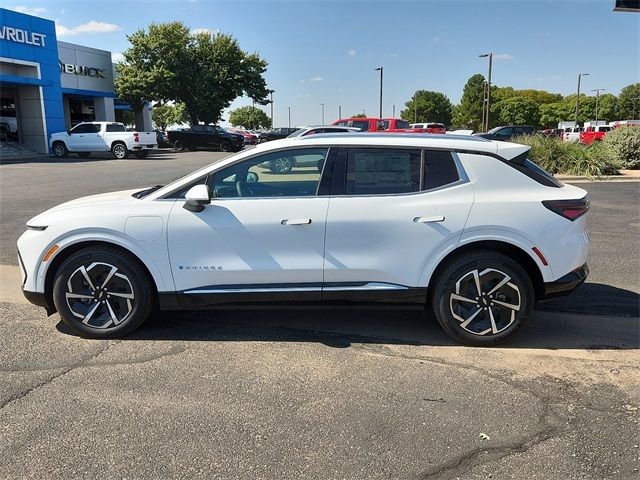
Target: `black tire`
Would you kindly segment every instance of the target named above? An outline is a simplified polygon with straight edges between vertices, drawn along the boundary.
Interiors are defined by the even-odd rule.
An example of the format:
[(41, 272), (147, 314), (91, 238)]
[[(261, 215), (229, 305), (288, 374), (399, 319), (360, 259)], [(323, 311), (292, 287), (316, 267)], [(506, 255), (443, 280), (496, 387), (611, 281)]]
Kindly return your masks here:
[[(104, 339), (122, 337), (137, 329), (148, 317), (155, 307), (156, 297), (152, 282), (143, 266), (135, 256), (123, 250), (106, 246), (84, 248), (74, 253), (62, 263), (55, 275), (53, 287), (53, 301), (62, 321), (72, 330), (83, 337)], [(81, 270), (83, 266), (94, 288), (92, 288)], [(79, 295), (84, 298), (70, 297), (67, 302), (67, 294)], [(107, 279), (114, 266), (117, 270)]]
[(139, 159), (143, 159), (148, 157), (149, 151), (147, 150), (141, 150), (139, 151), (135, 151), (134, 153), (135, 157)]
[[(499, 344), (511, 338), (525, 324), (533, 309), (535, 301), (535, 295), (531, 280), (526, 272), (516, 261), (501, 253), (484, 250), (478, 250), (466, 253), (448, 263), (434, 280), (431, 292), (431, 304), (437, 321), (448, 335), (461, 343), (477, 346), (487, 346)], [(451, 295), (458, 295), (468, 300), (462, 301)], [(502, 282), (507, 282), (494, 291), (493, 289)], [(480, 282), (481, 291), (477, 294), (477, 286)], [(478, 282), (475, 278), (474, 272), (478, 272)]]
[(282, 157), (278, 159), (270, 161), (270, 169), (273, 173), (284, 174), (291, 172), (294, 163), (292, 158), (288, 157)]
[(220, 143), (219, 147), (222, 152), (229, 152), (231, 149), (231, 145), (229, 141), (224, 140)]
[(63, 158), (68, 156), (68, 150), (64, 142), (54, 142), (52, 147), (53, 149), (54, 155), (59, 158)]
[(175, 150), (179, 152), (189, 151), (186, 145), (181, 141), (180, 140), (176, 140), (173, 145)]
[(127, 148), (125, 144), (122, 142), (117, 142), (112, 145), (111, 152), (114, 158), (117, 159), (126, 159), (128, 154)]

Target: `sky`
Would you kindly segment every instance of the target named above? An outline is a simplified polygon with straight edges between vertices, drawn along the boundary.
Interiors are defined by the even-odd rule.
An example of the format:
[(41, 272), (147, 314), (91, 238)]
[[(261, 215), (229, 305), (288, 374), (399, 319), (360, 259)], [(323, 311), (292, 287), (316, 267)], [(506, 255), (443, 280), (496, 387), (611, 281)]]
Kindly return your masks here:
[[(541, 89), (565, 95), (575, 93), (578, 73), (590, 73), (582, 81), (582, 92), (592, 95), (591, 89), (604, 88), (606, 92), (616, 94), (625, 86), (640, 81), (640, 13), (613, 12), (614, 0), (515, 0), (467, 1), (317, 0), (244, 1), (190, 0), (19, 0), (15, 2), (0, 0), (0, 6), (55, 20), (59, 40), (112, 51), (116, 61), (128, 46), (127, 35), (154, 22), (182, 21), (193, 30), (221, 31), (233, 35), (244, 50), (257, 53), (269, 63), (265, 76), (269, 88), (274, 90), (274, 126), (288, 126), (288, 106), (291, 110), (291, 126), (322, 124), (322, 103), (325, 107), (325, 124), (338, 118), (338, 105), (344, 117), (363, 112), (376, 117), (379, 109), (379, 66), (384, 66), (383, 115), (392, 116), (394, 104), (396, 117), (416, 89), (441, 91), (455, 104), (459, 101), (464, 84), (472, 74), (488, 72), (487, 58), (477, 58), (481, 53), (494, 52), (493, 79), (494, 85)], [(230, 108), (252, 104), (246, 97), (234, 100)]]

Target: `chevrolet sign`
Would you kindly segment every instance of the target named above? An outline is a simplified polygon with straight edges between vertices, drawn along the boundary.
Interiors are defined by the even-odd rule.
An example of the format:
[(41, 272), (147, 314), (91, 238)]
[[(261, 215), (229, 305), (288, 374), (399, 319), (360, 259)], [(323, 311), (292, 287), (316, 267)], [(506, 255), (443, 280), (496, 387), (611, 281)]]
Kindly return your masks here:
[(10, 40), (14, 42), (36, 46), (45, 47), (45, 41), (46, 35), (39, 33), (29, 32), (25, 30), (7, 26), (2, 26), (0, 29), (0, 40)]

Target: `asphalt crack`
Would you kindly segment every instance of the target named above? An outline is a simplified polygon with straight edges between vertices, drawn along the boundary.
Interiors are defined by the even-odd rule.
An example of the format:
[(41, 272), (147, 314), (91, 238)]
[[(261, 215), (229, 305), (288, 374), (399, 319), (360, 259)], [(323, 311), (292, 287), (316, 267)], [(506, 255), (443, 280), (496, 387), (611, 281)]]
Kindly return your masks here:
[[(72, 369), (106, 366), (130, 365), (147, 363), (158, 359), (178, 354), (188, 350), (184, 347), (174, 346), (162, 353), (152, 354), (128, 360), (119, 360), (99, 362), (91, 362), (95, 357), (89, 357), (81, 362), (69, 365), (65, 364), (56, 366), (44, 367), (19, 368), (15, 369), (5, 368), (0, 368), (0, 372), (20, 373), (46, 371), (64, 369), (68, 371), (60, 374), (68, 373)], [(106, 349), (101, 352), (102, 354)]]
[(116, 340), (117, 341), (107, 341), (103, 348), (101, 348), (96, 352), (75, 364), (64, 367), (57, 367), (63, 370), (21, 392), (15, 394), (10, 397), (0, 405), (0, 411), (17, 401), (23, 398), (37, 390), (51, 383), (61, 377), (82, 366), (87, 362), (98, 357), (108, 350), (112, 346), (121, 342)]

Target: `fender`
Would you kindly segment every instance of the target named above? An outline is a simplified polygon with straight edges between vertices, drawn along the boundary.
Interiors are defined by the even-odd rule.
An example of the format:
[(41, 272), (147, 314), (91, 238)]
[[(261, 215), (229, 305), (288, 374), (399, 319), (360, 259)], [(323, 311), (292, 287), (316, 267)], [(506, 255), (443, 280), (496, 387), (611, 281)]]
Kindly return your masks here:
[[(158, 292), (173, 291), (175, 290), (172, 280), (166, 281), (160, 268), (153, 259), (139, 244), (135, 243), (121, 233), (113, 230), (105, 229), (92, 229), (87, 231), (77, 230), (58, 237), (48, 244), (44, 252), (48, 251), (52, 246), (57, 244), (59, 247), (47, 262), (41, 261), (37, 271), (36, 288), (37, 292), (45, 292), (45, 281), (48, 269), (54, 259), (63, 251), (68, 247), (82, 242), (95, 241), (109, 243), (119, 246), (129, 251), (139, 259), (146, 267), (149, 271), (156, 286)], [(166, 238), (163, 239), (166, 245)]]
[(450, 245), (444, 246), (435, 251), (426, 264), (421, 274), (419, 286), (428, 286), (432, 275), (438, 266), (446, 256), (460, 247), (482, 241), (497, 241), (510, 244), (520, 249), (528, 254), (538, 267), (541, 273), (544, 282), (550, 282), (554, 280), (552, 271), (550, 266), (544, 266), (532, 249), (536, 244), (520, 232), (503, 227), (496, 227), (465, 229), (456, 246)]

